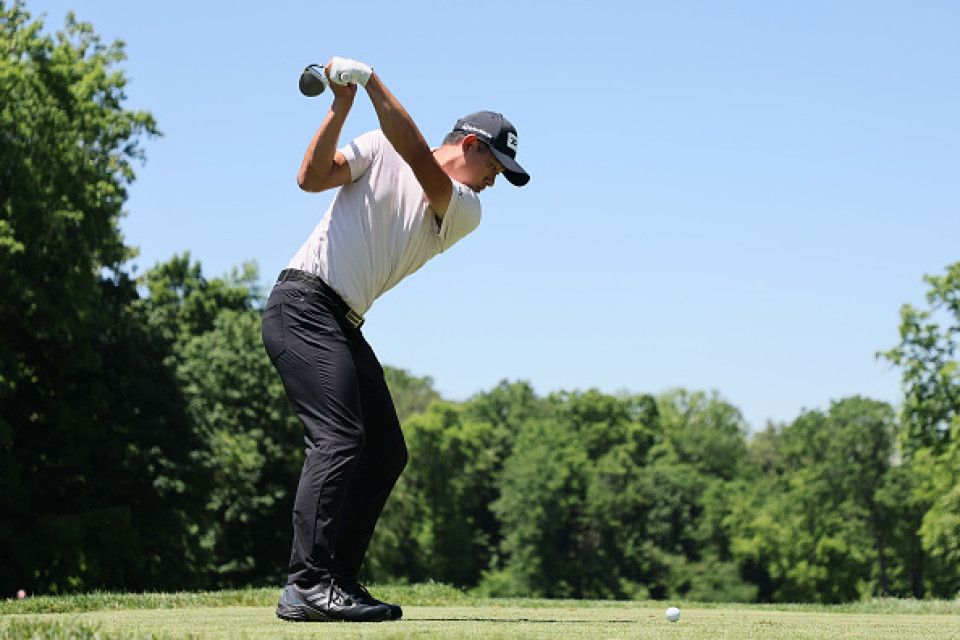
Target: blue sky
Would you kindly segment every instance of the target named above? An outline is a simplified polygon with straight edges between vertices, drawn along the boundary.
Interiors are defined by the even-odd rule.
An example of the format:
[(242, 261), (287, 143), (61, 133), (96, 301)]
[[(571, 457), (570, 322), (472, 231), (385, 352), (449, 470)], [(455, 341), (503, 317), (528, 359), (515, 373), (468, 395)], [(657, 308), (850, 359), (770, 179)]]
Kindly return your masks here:
[[(431, 378), (448, 399), (462, 400), (505, 379), (529, 381), (540, 395), (559, 390), (659, 392), (676, 387), (716, 392), (741, 409), (754, 430), (854, 394), (898, 403), (900, 374), (874, 354), (897, 343), (900, 305), (924, 303), (924, 277), (960, 260), (960, 3), (950, 1), (658, 2), (412, 2), (140, 3), (100, 0), (27, 0), (27, 10), (57, 28), (71, 8), (106, 40), (127, 42), (128, 108), (151, 110), (165, 136), (145, 142), (147, 160), (131, 190), (123, 227), (128, 243), (140, 248), (139, 272), (188, 250), (211, 278), (253, 259), (267, 286), (320, 219), (333, 194), (308, 195), (297, 190), (295, 178), (305, 147), (329, 106), (329, 95), (307, 100), (295, 88), (302, 67), (338, 55), (369, 62), (412, 115), (429, 142), (437, 145), (459, 116), (480, 109), (500, 110), (518, 127), (519, 159), (533, 179), (522, 189), (503, 182), (483, 193), (484, 219), (478, 230), (376, 302), (363, 330), (383, 362)], [(344, 141), (378, 126), (368, 99), (360, 94), (344, 130)]]

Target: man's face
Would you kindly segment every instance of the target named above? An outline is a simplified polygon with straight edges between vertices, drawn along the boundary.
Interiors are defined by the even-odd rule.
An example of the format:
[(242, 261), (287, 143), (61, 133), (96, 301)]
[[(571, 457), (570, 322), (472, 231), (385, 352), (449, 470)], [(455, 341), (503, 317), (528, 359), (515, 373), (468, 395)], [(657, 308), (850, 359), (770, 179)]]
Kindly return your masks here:
[(478, 193), (487, 187), (492, 187), (497, 177), (503, 172), (504, 168), (491, 151), (488, 145), (473, 136), (473, 140), (464, 140), (464, 151), (465, 171), (464, 180), (460, 180)]

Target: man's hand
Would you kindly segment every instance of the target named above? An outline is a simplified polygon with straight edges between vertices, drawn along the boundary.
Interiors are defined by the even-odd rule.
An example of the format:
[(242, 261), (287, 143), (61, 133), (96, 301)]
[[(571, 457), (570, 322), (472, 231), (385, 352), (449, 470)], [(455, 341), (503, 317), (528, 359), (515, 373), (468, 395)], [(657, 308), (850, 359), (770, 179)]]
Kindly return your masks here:
[[(356, 84), (352, 83), (346, 83), (342, 84), (331, 80), (329, 86), (336, 100), (337, 98), (353, 100), (356, 95), (358, 89)], [(327, 76), (332, 79), (334, 77), (334, 73), (331, 68), (332, 63), (328, 63), (326, 70)]]
[(354, 83), (365, 87), (373, 71), (371, 67), (363, 63), (354, 60), (338, 57), (334, 57), (327, 66), (327, 72), (332, 85), (345, 85)]

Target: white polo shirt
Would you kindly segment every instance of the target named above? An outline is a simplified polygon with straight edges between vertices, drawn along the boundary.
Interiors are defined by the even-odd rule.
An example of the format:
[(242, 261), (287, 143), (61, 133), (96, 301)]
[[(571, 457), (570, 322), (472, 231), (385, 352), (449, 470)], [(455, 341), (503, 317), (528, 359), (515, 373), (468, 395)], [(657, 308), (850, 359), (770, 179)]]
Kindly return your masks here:
[(412, 170), (395, 150), (380, 130), (362, 135), (340, 150), (349, 163), (352, 181), (341, 188), (325, 215), (287, 266), (318, 275), (339, 294), (352, 309), (361, 315), (366, 313), (377, 298), (424, 265), (429, 259), (446, 250), (477, 227), (481, 218), (481, 205), (477, 194), (467, 186), (453, 180), (453, 193), (441, 225), (429, 206), (423, 191)]

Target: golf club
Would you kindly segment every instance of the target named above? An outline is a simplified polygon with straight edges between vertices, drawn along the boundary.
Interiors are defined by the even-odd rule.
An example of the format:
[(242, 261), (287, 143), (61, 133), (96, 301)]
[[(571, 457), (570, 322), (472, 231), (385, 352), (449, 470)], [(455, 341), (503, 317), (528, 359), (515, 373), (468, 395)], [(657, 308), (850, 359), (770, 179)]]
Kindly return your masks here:
[[(329, 85), (330, 81), (325, 72), (324, 66), (316, 64), (311, 64), (306, 67), (301, 74), (299, 82), (299, 90), (305, 96), (310, 97), (314, 97), (322, 94)], [(347, 84), (355, 81), (349, 72), (344, 72), (340, 74), (341, 84)]]

